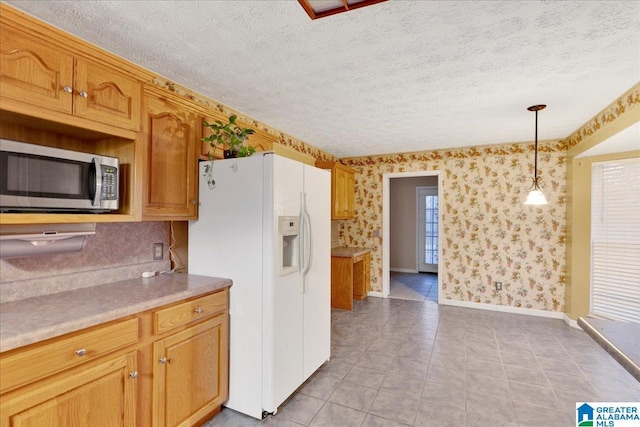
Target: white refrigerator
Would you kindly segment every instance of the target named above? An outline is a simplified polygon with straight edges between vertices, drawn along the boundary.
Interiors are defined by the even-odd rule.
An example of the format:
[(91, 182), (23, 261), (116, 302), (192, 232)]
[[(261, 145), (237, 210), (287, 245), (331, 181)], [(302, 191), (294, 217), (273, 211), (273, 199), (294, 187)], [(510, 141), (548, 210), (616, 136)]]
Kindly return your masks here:
[(330, 172), (270, 153), (258, 153), (246, 158), (215, 160), (212, 164), (212, 176), (216, 183), (211, 189), (204, 177), (204, 162), (200, 166), (199, 199), (199, 219), (189, 223), (189, 273), (230, 278), (233, 282), (230, 292), (230, 359), (229, 398), (225, 406), (258, 419), (275, 412), (290, 395), (330, 357), (330, 246), (331, 235), (330, 212)]

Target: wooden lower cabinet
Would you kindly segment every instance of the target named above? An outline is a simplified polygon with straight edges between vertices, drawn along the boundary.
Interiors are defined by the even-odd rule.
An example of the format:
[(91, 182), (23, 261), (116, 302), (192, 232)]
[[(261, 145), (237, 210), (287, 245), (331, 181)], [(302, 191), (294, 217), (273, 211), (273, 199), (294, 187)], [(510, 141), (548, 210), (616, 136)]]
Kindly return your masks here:
[(2, 396), (1, 415), (1, 427), (68, 426), (123, 427), (136, 425), (136, 390), (137, 384), (136, 351), (102, 361), (91, 362), (87, 365), (39, 382)]
[[(0, 354), (0, 427), (36, 427), (45, 426), (68, 427), (188, 426), (196, 426), (217, 413), (228, 396), (229, 334), (228, 289), (218, 291), (147, 311), (119, 320), (5, 352)], [(158, 328), (169, 324), (173, 326), (169, 329)]]
[(355, 257), (331, 256), (331, 307), (340, 309), (353, 310), (353, 300), (366, 300), (370, 285), (371, 252), (366, 253)]
[(228, 322), (226, 316), (221, 315), (163, 339), (154, 343), (154, 398), (153, 403), (154, 409), (153, 426), (164, 426), (193, 425), (214, 413), (226, 399), (228, 394), (228, 365), (227, 361), (228, 347)]

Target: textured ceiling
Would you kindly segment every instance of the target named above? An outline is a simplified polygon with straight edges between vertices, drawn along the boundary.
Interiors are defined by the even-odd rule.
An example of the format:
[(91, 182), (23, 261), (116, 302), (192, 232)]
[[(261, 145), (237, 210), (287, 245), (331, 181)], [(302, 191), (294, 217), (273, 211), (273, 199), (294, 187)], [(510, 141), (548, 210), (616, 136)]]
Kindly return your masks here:
[(395, 0), (313, 21), (296, 1), (5, 1), (11, 5), (321, 149), (339, 157), (354, 156), (533, 140), (534, 115), (525, 109), (536, 103), (549, 104), (539, 115), (539, 140), (565, 138), (640, 80), (640, 1), (415, 1)]

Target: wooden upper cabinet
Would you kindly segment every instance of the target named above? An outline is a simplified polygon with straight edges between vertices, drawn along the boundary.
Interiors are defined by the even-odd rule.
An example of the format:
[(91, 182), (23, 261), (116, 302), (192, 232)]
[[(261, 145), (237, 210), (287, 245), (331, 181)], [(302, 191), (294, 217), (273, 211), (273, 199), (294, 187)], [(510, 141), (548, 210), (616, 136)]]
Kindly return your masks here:
[(144, 122), (143, 127), (144, 151), (143, 219), (184, 220), (197, 218), (197, 156), (201, 134), (199, 129), (200, 117), (193, 111), (177, 103), (148, 92), (144, 99)]
[(113, 130), (115, 127), (138, 133), (140, 125), (140, 107), (142, 86), (139, 81), (107, 66), (90, 61), (11, 26), (3, 25), (0, 29), (0, 96), (2, 109), (38, 119), (87, 129), (117, 136), (133, 137), (134, 134)]
[(93, 120), (133, 130), (139, 130), (140, 116), (141, 84), (136, 80), (103, 66), (81, 59), (75, 59), (75, 74), (74, 87), (76, 96), (74, 98), (74, 114)]
[(1, 95), (3, 99), (7, 98), (33, 105), (39, 108), (45, 108), (70, 114), (72, 110), (72, 94), (64, 91), (66, 85), (71, 92), (73, 84), (73, 57), (49, 44), (18, 32), (14, 29), (3, 26), (0, 29), (0, 75)]
[(354, 191), (355, 183), (354, 172), (337, 166), (334, 170), (335, 182), (335, 192), (334, 215), (335, 219), (342, 219), (353, 218), (354, 214)]
[(355, 186), (355, 171), (352, 169), (340, 163), (334, 162), (327, 162), (317, 161), (316, 166), (323, 169), (327, 169), (331, 170), (331, 181), (332, 185), (331, 192), (332, 199), (331, 206), (331, 211), (332, 219), (350, 219), (354, 217), (354, 212), (355, 200), (354, 196)]

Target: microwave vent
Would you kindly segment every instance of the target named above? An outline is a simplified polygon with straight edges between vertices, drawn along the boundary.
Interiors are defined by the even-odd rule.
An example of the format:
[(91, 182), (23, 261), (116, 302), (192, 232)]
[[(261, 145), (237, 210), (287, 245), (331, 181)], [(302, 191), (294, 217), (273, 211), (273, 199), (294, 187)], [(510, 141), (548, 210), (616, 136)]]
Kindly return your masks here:
[(86, 246), (89, 236), (95, 235), (96, 223), (82, 223), (80, 224), (51, 224), (29, 225), (3, 225), (0, 231), (0, 258), (4, 259), (73, 252), (79, 252)]

